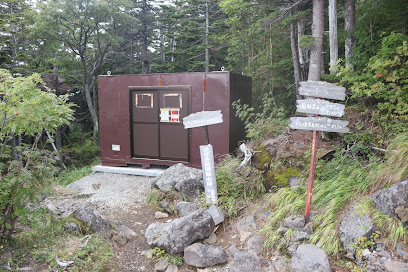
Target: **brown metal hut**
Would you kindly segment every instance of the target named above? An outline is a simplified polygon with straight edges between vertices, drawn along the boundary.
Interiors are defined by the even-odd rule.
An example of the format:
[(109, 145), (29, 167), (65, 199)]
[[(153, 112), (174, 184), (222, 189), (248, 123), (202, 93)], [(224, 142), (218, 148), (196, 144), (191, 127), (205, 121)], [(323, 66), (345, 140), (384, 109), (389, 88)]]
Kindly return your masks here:
[(213, 145), (216, 162), (224, 155), (235, 151), (238, 146), (239, 141), (244, 139), (244, 127), (242, 122), (235, 116), (235, 112), (231, 104), (240, 98), (242, 103), (251, 104), (251, 78), (227, 72), (213, 72), (207, 73), (199, 72), (192, 73), (121, 75), (115, 75), (99, 76), (99, 116), (101, 160), (103, 166), (116, 166), (139, 165), (146, 167), (153, 165), (161, 165), (170, 166), (180, 162), (191, 167), (201, 168), (199, 145), (207, 144), (206, 132), (204, 127), (184, 129), (182, 119), (192, 113), (203, 111), (211, 111), (220, 110), (223, 115), (223, 123), (208, 126), (209, 142)]

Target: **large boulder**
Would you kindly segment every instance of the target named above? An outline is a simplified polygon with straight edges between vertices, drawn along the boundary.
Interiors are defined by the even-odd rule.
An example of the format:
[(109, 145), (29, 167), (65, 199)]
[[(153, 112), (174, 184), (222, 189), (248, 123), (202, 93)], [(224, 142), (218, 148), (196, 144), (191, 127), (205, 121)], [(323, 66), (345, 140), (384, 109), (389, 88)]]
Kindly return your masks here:
[(112, 234), (113, 223), (108, 219), (100, 215), (89, 207), (80, 208), (73, 212), (68, 220), (72, 218), (76, 220), (70, 220), (78, 224), (80, 228), (87, 227), (92, 231), (100, 234), (106, 237), (110, 238)]
[(355, 249), (350, 245), (351, 242), (355, 242), (359, 237), (370, 237), (375, 232), (375, 228), (371, 219), (368, 214), (362, 213), (357, 213), (354, 205), (346, 214), (341, 222), (340, 227), (340, 239), (343, 245), (344, 249), (348, 252), (354, 253)]
[(231, 263), (229, 265), (229, 271), (232, 272), (260, 272), (262, 271), (260, 259), (257, 256), (250, 253), (244, 252), (237, 250), (233, 255), (233, 259)]
[(183, 252), (186, 247), (198, 240), (208, 238), (213, 231), (214, 227), (214, 222), (210, 214), (205, 209), (200, 209), (189, 215), (174, 220), (170, 223), (153, 223), (145, 230), (145, 236), (149, 245), (161, 248), (171, 254)]
[(184, 260), (186, 264), (197, 267), (208, 267), (227, 262), (228, 258), (226, 251), (222, 248), (210, 245), (205, 245), (201, 243), (196, 243), (187, 247), (184, 251)]
[(79, 231), (83, 231), (88, 228), (93, 232), (95, 232), (107, 238), (111, 238), (120, 245), (123, 246), (136, 236), (136, 234), (133, 230), (116, 220), (112, 221), (100, 215), (89, 207), (84, 207), (76, 210), (69, 217), (65, 219), (68, 223), (75, 225), (75, 229), (78, 229)]
[(408, 227), (408, 179), (386, 188), (378, 191), (371, 196), (371, 199), (377, 209), (387, 215), (396, 217), (402, 221), (405, 227)]
[(177, 211), (180, 217), (183, 217), (188, 215), (198, 210), (198, 208), (199, 208), (197, 204), (190, 202), (180, 201), (176, 206)]
[(166, 192), (171, 190), (174, 188), (179, 191), (185, 194), (188, 199), (193, 199), (203, 192), (204, 188), (202, 170), (197, 169), (188, 167), (180, 163), (170, 167), (159, 176), (154, 182), (155, 186), (157, 186), (161, 191)]
[(304, 245), (300, 245), (297, 249), (295, 253), (292, 257), (291, 267), (293, 272), (331, 272), (330, 264), (327, 256), (323, 249), (315, 245), (309, 244)]

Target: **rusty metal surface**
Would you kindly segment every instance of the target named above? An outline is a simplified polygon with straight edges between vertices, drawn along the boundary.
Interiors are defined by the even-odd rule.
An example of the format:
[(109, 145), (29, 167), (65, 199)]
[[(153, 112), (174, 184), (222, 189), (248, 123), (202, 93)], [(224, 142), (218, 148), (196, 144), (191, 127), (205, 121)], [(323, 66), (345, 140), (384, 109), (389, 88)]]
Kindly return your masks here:
[[(199, 146), (206, 144), (205, 129), (200, 127), (187, 130), (183, 132), (175, 130), (175, 124), (163, 125), (163, 132), (158, 134), (157, 139), (153, 136), (155, 129), (144, 127), (134, 127), (132, 119), (137, 121), (141, 125), (147, 125), (158, 120), (159, 116), (153, 117), (147, 121), (140, 120), (136, 112), (131, 108), (135, 103), (135, 98), (131, 96), (131, 91), (128, 87), (145, 87), (146, 91), (165, 88), (173, 89), (174, 86), (187, 85), (191, 86), (191, 95), (188, 99), (190, 103), (190, 114), (204, 110), (221, 110), (224, 117), (224, 123), (208, 126), (210, 142), (214, 147), (215, 160), (218, 161), (222, 156), (235, 150), (239, 140), (242, 140), (244, 135), (243, 126), (232, 114), (231, 102), (238, 99), (247, 100), (250, 96), (250, 78), (239, 76), (226, 72), (214, 72), (212, 73), (190, 73), (135, 75), (103, 76), (98, 77), (99, 89), (99, 104), (101, 161), (103, 165), (112, 166), (124, 166), (130, 164), (140, 164), (146, 167), (150, 165), (172, 165), (180, 161), (185, 164), (201, 169)], [(134, 150), (132, 143), (136, 141), (143, 141), (148, 138), (144, 146), (140, 146), (147, 154), (141, 158), (133, 156)], [(164, 146), (162, 159), (160, 156), (160, 148), (156, 149), (151, 146), (157, 141)], [(141, 105), (148, 105), (149, 100), (144, 97), (139, 97)], [(112, 150), (112, 145), (121, 146), (119, 151)], [(170, 133), (176, 138), (167, 137)], [(174, 145), (175, 138), (180, 142)], [(187, 114), (180, 112), (180, 115), (186, 116)], [(140, 133), (132, 133), (133, 129)], [(177, 156), (178, 150), (182, 154)], [(206, 91), (204, 96), (204, 87)]]

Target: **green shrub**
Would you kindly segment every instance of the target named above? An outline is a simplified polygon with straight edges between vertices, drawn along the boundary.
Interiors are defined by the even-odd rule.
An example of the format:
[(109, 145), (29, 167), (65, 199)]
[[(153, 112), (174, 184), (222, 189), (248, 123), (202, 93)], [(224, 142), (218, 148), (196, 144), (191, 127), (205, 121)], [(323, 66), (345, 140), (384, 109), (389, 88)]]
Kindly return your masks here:
[(248, 139), (259, 140), (266, 138), (267, 136), (279, 134), (284, 130), (288, 123), (287, 119), (284, 118), (284, 112), (282, 108), (273, 108), (273, 99), (266, 94), (262, 100), (263, 105), (260, 112), (256, 112), (255, 109), (245, 104), (243, 106), (240, 102), (240, 100), (233, 102), (233, 106), (236, 111), (236, 116), (240, 118), (244, 122), (247, 135)]
[(238, 215), (239, 211), (243, 208), (247, 206), (247, 204), (265, 192), (265, 188), (263, 184), (263, 179), (262, 172), (249, 166), (246, 166), (239, 168), (240, 162), (238, 159), (231, 156), (228, 156), (216, 166), (216, 174), (218, 197), (218, 204), (226, 213), (230, 217)]
[[(376, 190), (397, 182), (408, 177), (408, 153), (407, 134), (401, 134), (390, 143), (388, 152), (385, 160), (374, 156), (369, 156), (369, 161), (360, 160), (341, 151), (336, 152), (334, 159), (327, 163), (318, 159), (316, 171), (316, 178), (313, 190), (312, 209), (319, 212), (313, 218), (313, 223), (315, 230), (309, 241), (314, 244), (318, 244), (329, 254), (338, 255), (342, 250), (338, 237), (337, 228), (339, 221), (339, 215), (348, 203), (364, 197)], [(293, 188), (282, 188), (276, 193), (268, 196), (273, 215), (268, 223), (262, 230), (268, 235), (267, 243), (269, 248), (285, 245), (285, 238), (280, 236), (276, 231), (279, 226), (279, 222), (291, 214), (303, 214), (306, 200), (306, 190), (303, 186)], [(398, 239), (406, 235), (406, 229), (380, 214), (373, 211), (374, 221), (385, 226), (383, 232), (389, 234), (393, 243)]]
[[(27, 200), (31, 198), (49, 182), (55, 173), (55, 162), (52, 158), (56, 155), (42, 148), (37, 147), (44, 131), (54, 132), (57, 127), (68, 124), (72, 117), (73, 112), (70, 108), (72, 104), (67, 103), (67, 96), (56, 96), (52, 91), (42, 91), (38, 86), (44, 86), (38, 73), (28, 77), (12, 77), (6, 70), (0, 70), (0, 110), (1, 114), (0, 119), (0, 171), (0, 244), (11, 237), (17, 217), (27, 212), (25, 206)], [(14, 150), (19, 156), (13, 156), (13, 149), (10, 142), (17, 135), (21, 135), (34, 140), (32, 144), (23, 144)]]
[(340, 79), (342, 84), (348, 85), (353, 94), (352, 97), (358, 101), (364, 101), (359, 105), (363, 105), (366, 109), (366, 113), (376, 125), (377, 137), (387, 138), (390, 133), (408, 131), (406, 124), (408, 120), (408, 64), (406, 60), (408, 56), (408, 36), (400, 33), (393, 33), (382, 38), (382, 44), (376, 55), (370, 59), (362, 71), (355, 71), (348, 67), (343, 67), (337, 75)]

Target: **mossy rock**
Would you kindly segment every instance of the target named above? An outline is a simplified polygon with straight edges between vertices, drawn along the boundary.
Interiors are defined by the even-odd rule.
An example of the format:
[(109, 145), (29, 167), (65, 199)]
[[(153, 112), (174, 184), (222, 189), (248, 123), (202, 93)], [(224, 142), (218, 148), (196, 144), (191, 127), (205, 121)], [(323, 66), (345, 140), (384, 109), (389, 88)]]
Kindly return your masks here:
[(266, 173), (265, 178), (265, 182), (264, 184), (267, 190), (268, 191), (269, 191), (273, 188), (280, 189), (278, 188), (288, 187), (289, 178), (297, 176), (301, 173), (298, 169), (291, 167), (288, 168), (281, 169), (283, 168), (281, 168), (277, 170), (271, 170)]
[(267, 147), (260, 145), (256, 150), (261, 152), (257, 152), (255, 156), (256, 167), (259, 169), (263, 170), (268, 169), (273, 159), (270, 153), (266, 148)]

